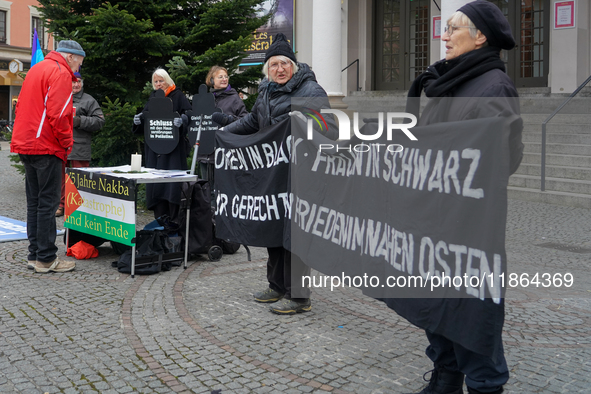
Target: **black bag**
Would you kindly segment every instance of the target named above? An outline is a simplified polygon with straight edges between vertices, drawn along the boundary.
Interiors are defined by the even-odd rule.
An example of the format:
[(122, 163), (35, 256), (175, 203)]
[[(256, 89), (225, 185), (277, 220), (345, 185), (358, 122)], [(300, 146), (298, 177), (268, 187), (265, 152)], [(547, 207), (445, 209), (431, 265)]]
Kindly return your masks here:
[(182, 183), (181, 188), (181, 208), (179, 214), (179, 233), (183, 238), (183, 240), (187, 240), (186, 231), (186, 210), (190, 205), (190, 228), (188, 241), (189, 243), (189, 253), (194, 254), (206, 254), (213, 244), (214, 239), (213, 235), (212, 214), (210, 202), (210, 187), (208, 182), (204, 180), (199, 180), (196, 182), (190, 182)]
[[(157, 273), (161, 271), (169, 271), (172, 267), (172, 261), (167, 259), (163, 259), (164, 254), (168, 251), (174, 248), (174, 244), (169, 238), (165, 231), (159, 230), (141, 230), (136, 233), (136, 247), (135, 274), (142, 275), (148, 275)], [(131, 273), (131, 265), (132, 249), (123, 252), (117, 263), (118, 271), (124, 273)]]
[(224, 254), (232, 254), (236, 253), (239, 249), (241, 244), (237, 243), (228, 241), (222, 239), (216, 238), (216, 244), (221, 247)]

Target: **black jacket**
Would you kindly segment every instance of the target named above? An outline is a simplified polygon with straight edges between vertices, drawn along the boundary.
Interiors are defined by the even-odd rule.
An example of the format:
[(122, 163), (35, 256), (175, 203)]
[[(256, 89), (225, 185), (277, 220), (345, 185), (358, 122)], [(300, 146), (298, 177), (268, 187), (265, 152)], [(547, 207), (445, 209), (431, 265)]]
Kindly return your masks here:
[[(292, 98), (326, 98), (323, 102), (322, 108), (330, 108), (327, 95), (324, 89), (318, 84), (314, 73), (306, 63), (298, 63), (299, 70), (292, 77), (288, 82), (283, 85), (278, 85), (274, 83), (270, 83), (268, 79), (264, 79), (259, 86), (259, 94), (250, 114), (229, 125), (224, 127), (224, 131), (238, 134), (252, 134), (265, 127), (279, 122), (287, 118), (292, 110), (291, 105)], [(333, 127), (329, 125), (326, 137), (335, 140), (338, 136), (338, 130), (331, 116), (326, 116), (327, 122), (333, 123)], [(318, 107), (317, 99), (309, 107)], [(302, 107), (306, 107), (305, 103)]]
[(247, 111), (243, 101), (239, 96), (235, 89), (234, 90), (229, 84), (226, 89), (219, 91), (213, 91), (215, 99), (216, 107), (221, 109), (224, 114), (234, 115), (238, 118), (248, 115), (248, 111)]
[[(187, 128), (183, 124), (179, 129), (179, 143), (175, 149), (169, 154), (157, 154), (153, 151), (145, 143), (145, 154), (144, 163), (145, 167), (150, 168), (173, 170), (187, 170), (187, 164), (188, 141), (185, 137), (187, 134)], [(173, 183), (169, 184), (146, 184), (146, 200), (148, 209), (152, 209), (155, 205), (161, 201), (168, 201), (176, 204), (180, 204), (180, 189), (179, 184)], [(184, 93), (178, 87), (167, 96), (173, 101), (173, 111), (178, 112), (180, 116), (192, 108)], [(133, 133), (143, 135), (144, 133), (144, 120), (140, 124), (133, 127)], [(149, 99), (142, 111), (149, 111)], [(150, 98), (154, 97), (155, 91), (151, 93)]]
[[(457, 76), (458, 83), (437, 98), (433, 98), (426, 106), (418, 122), (419, 126), (448, 121), (457, 121), (498, 116), (502, 114), (507, 116), (520, 114), (518, 94), (513, 82), (503, 70), (494, 68), (475, 76), (467, 77), (461, 74)], [(510, 173), (515, 173), (522, 159), (524, 146), (522, 142), (521, 130), (512, 132), (509, 138), (510, 158)], [(494, 52), (494, 47), (473, 51), (472, 55), (490, 56), (490, 52)], [(434, 66), (443, 71), (451, 72), (445, 69), (446, 61), (442, 60), (429, 67), (427, 72)], [(459, 58), (455, 67), (462, 67), (462, 58)], [(470, 66), (466, 73), (473, 72), (474, 68)]]

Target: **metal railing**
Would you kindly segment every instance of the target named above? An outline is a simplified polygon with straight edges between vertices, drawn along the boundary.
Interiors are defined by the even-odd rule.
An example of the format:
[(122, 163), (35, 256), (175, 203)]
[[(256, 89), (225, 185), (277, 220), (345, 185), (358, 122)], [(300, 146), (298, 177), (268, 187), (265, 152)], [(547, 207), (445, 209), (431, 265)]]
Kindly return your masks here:
[(361, 88), (359, 85), (359, 59), (356, 59), (356, 60), (352, 62), (341, 71), (342, 72), (343, 72), (349, 68), (351, 66), (356, 63), (357, 63), (356, 72), (356, 90), (360, 92)]
[(545, 177), (546, 155), (546, 126), (549, 121), (563, 108), (570, 102), (570, 100), (576, 96), (591, 80), (591, 75), (589, 78), (580, 85), (560, 106), (542, 123), (542, 133), (541, 156), (541, 191), (545, 191)]

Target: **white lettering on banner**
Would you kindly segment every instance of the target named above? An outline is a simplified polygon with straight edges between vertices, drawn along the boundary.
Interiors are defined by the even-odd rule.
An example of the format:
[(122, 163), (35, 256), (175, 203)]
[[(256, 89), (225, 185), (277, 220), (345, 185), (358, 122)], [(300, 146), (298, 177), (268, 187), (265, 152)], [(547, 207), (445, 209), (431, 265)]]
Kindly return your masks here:
[[(472, 188), (472, 184), (479, 167), (481, 151), (477, 149), (466, 148), (460, 151), (452, 150), (446, 153), (442, 150), (434, 151), (430, 149), (423, 151), (415, 148), (393, 151), (383, 144), (373, 144), (365, 150), (354, 150), (348, 154), (324, 154), (321, 149), (317, 150), (315, 159), (311, 167), (311, 171), (339, 177), (361, 176), (365, 177), (380, 178), (387, 182), (391, 182), (396, 185), (417, 190), (435, 191), (447, 194), (455, 194), (465, 197), (479, 199), (485, 198), (485, 194), (483, 188)], [(458, 176), (459, 172), (468, 173), (462, 181)]]
[(132, 201), (123, 200), (111, 197), (103, 196), (83, 191), (79, 191), (80, 196), (82, 199), (82, 204), (78, 209), (78, 211), (98, 216), (103, 218), (115, 220), (130, 224), (135, 223), (135, 215), (126, 215), (130, 212), (135, 212), (135, 203)]
[(481, 286), (458, 286), (447, 283), (442, 284), (481, 299), (491, 297), (495, 303), (499, 303), (501, 295), (500, 277), (502, 273), (501, 254), (495, 253), (488, 254), (484, 251), (464, 245), (449, 244), (441, 240), (436, 241), (426, 236), (415, 242), (414, 234), (399, 231), (387, 223), (366, 218), (354, 217), (327, 207), (317, 205), (295, 196), (293, 224), (305, 232), (328, 241), (350, 251), (358, 251), (360, 256), (366, 256), (382, 258), (395, 269), (410, 275), (417, 274), (424, 278), (443, 277), (466, 277), (467, 282), (472, 277), (482, 277)]
[(234, 218), (243, 220), (258, 221), (265, 221), (282, 220), (291, 215), (291, 196), (286, 192), (284, 193), (258, 196), (254, 195), (234, 195), (231, 199), (230, 213), (228, 211), (228, 204), (229, 200), (228, 195), (219, 192), (216, 201), (216, 216), (229, 216), (229, 213)]
[(291, 154), (291, 136), (288, 136), (285, 142), (278, 145), (277, 140), (270, 143), (262, 143), (258, 145), (252, 145), (244, 147), (234, 148), (216, 148), (214, 158), (215, 168), (219, 169), (237, 171), (245, 171), (269, 168), (283, 164), (289, 165)]

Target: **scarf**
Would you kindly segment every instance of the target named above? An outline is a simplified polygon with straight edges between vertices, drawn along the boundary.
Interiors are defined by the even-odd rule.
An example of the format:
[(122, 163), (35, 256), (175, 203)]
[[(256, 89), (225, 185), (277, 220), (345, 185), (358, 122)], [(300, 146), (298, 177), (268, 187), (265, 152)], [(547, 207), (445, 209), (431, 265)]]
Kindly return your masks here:
[(229, 85), (225, 88), (216, 89), (212, 88), (211, 87), (210, 92), (214, 94), (214, 96), (218, 96), (216, 95), (223, 92), (229, 91), (232, 89), (230, 84), (227, 84)]
[(170, 93), (176, 89), (176, 85), (174, 84), (170, 86), (165, 90), (165, 97), (167, 97)]
[(426, 71), (416, 78), (412, 84), (407, 97), (416, 99), (407, 100), (406, 111), (413, 114), (418, 117), (421, 92), (424, 90), (427, 97), (443, 97), (451, 94), (454, 89), (462, 84), (491, 70), (498, 69), (505, 71), (505, 67), (504, 63), (500, 58), (500, 49), (495, 47), (488, 46), (468, 52), (450, 60), (441, 60), (428, 67)]

